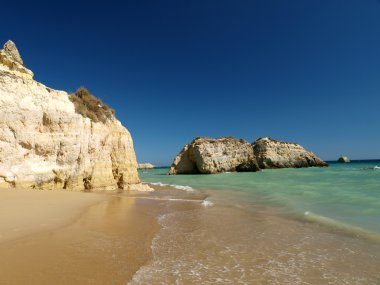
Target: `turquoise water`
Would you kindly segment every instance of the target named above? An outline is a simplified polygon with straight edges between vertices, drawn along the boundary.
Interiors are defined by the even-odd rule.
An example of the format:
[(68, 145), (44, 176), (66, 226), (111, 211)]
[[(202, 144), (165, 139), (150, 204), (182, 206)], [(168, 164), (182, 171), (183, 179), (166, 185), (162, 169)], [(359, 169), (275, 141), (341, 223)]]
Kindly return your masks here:
[(214, 175), (187, 175), (167, 176), (168, 168), (140, 171), (140, 177), (143, 182), (164, 186), (169, 185), (184, 191), (174, 191), (169, 187), (160, 188), (148, 198), (156, 198), (166, 205), (166, 210), (157, 218), (161, 228), (153, 240), (151, 245), (153, 257), (151, 261), (137, 271), (129, 285), (156, 284), (200, 284), (315, 285), (325, 284), (346, 285), (369, 285), (380, 284), (380, 170), (375, 166), (380, 166), (380, 160), (355, 162), (348, 164), (331, 163), (328, 168), (286, 169), (266, 170), (254, 173), (226, 173)]
[[(154, 183), (160, 182), (166, 184), (188, 186), (195, 189), (207, 191), (210, 195), (209, 199), (216, 204), (220, 203), (225, 204), (231, 203), (247, 206), (260, 204), (273, 206), (283, 212), (301, 216), (309, 212), (317, 216), (325, 217), (335, 221), (374, 232), (380, 233), (380, 168), (380, 160), (373, 160), (369, 161), (355, 161), (348, 164), (330, 163), (328, 168), (280, 169), (265, 170), (254, 173), (227, 173), (212, 175), (185, 175), (167, 176), (168, 168), (162, 168), (140, 171), (140, 177), (143, 182)], [(191, 190), (189, 187), (183, 190)], [(224, 191), (225, 195), (219, 194)], [(232, 190), (234, 195), (230, 195)]]

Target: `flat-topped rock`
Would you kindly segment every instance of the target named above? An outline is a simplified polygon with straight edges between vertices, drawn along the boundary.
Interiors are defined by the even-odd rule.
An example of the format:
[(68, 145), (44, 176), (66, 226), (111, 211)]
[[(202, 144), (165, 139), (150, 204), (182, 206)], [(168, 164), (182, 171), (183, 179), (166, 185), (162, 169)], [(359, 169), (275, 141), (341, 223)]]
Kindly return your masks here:
[(322, 160), (315, 155), (311, 152), (305, 150), (302, 146), (298, 144), (285, 142), (272, 139), (267, 137), (265, 138), (259, 138), (252, 144), (255, 156), (259, 165), (261, 169), (270, 168), (290, 168), (313, 167), (315, 166), (320, 167), (327, 166), (327, 163)]
[(245, 140), (228, 137), (213, 139), (200, 137), (193, 140), (190, 144), (186, 145), (175, 159), (168, 174), (172, 175), (177, 174), (209, 174), (225, 172), (240, 171), (255, 171), (259, 170), (253, 151), (252, 146)]
[(138, 168), (141, 169), (151, 169), (155, 168), (155, 165), (154, 165), (150, 163), (140, 163), (139, 165), (138, 163)]
[(343, 155), (339, 157), (338, 162), (345, 163), (349, 163), (350, 161), (350, 159), (346, 156)]

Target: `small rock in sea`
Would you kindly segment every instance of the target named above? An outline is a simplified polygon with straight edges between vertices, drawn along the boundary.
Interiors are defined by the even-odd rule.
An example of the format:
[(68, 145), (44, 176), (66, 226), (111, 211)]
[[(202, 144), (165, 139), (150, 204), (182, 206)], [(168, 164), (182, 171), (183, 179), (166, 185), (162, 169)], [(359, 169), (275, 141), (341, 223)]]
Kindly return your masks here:
[(347, 156), (341, 155), (338, 160), (338, 162), (345, 163), (349, 163), (350, 161), (350, 160)]

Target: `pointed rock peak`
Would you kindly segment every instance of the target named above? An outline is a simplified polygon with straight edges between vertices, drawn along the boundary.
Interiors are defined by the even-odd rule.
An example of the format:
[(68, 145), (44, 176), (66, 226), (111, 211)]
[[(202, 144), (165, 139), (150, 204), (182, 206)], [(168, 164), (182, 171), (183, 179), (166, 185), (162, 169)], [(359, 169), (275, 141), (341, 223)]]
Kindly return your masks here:
[(9, 55), (17, 62), (21, 64), (23, 64), (23, 61), (16, 46), (13, 41), (9, 40), (4, 44), (4, 51)]

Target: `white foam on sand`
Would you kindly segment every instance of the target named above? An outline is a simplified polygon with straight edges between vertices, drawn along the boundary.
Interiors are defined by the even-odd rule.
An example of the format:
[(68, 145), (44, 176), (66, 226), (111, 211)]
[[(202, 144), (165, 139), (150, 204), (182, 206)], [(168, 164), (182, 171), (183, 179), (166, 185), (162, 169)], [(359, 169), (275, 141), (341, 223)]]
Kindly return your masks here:
[(195, 190), (193, 188), (189, 186), (175, 185), (170, 185), (170, 186), (180, 190), (188, 191), (191, 192)]
[(150, 182), (152, 183), (148, 183), (154, 186), (158, 186), (162, 187), (169, 186), (169, 184), (167, 184), (159, 182)]
[[(338, 269), (343, 265), (350, 265), (350, 258), (362, 257), (361, 248), (351, 245), (352, 240), (347, 240), (336, 250), (334, 246), (330, 248), (325, 247), (337, 244), (336, 235), (317, 230), (313, 227), (305, 226), (296, 222), (285, 223), (287, 220), (268, 219), (262, 220), (233, 208), (216, 207), (206, 211), (198, 209), (190, 211), (180, 211), (161, 215), (157, 218), (161, 228), (154, 238), (151, 245), (153, 257), (150, 263), (141, 267), (127, 285), (155, 284), (159, 285), (178, 284), (265, 284), (284, 285), (319, 284), (377, 284), (371, 281), (379, 275), (373, 272), (376, 265), (370, 268), (372, 275), (366, 277), (367, 272), (361, 273), (361, 269), (351, 268), (336, 271), (335, 263)], [(279, 239), (289, 227), (290, 231), (285, 233), (291, 233), (289, 239)], [(313, 216), (312, 212), (306, 212), (305, 216)]]
[(210, 207), (214, 206), (214, 203), (209, 200), (205, 199), (206, 200), (203, 200), (201, 204), (202, 204), (202, 206), (206, 207)]
[(183, 190), (188, 192), (192, 192), (195, 191), (192, 187), (188, 186), (173, 184), (168, 184), (160, 182), (151, 182), (150, 185), (164, 187), (172, 187), (179, 190)]

